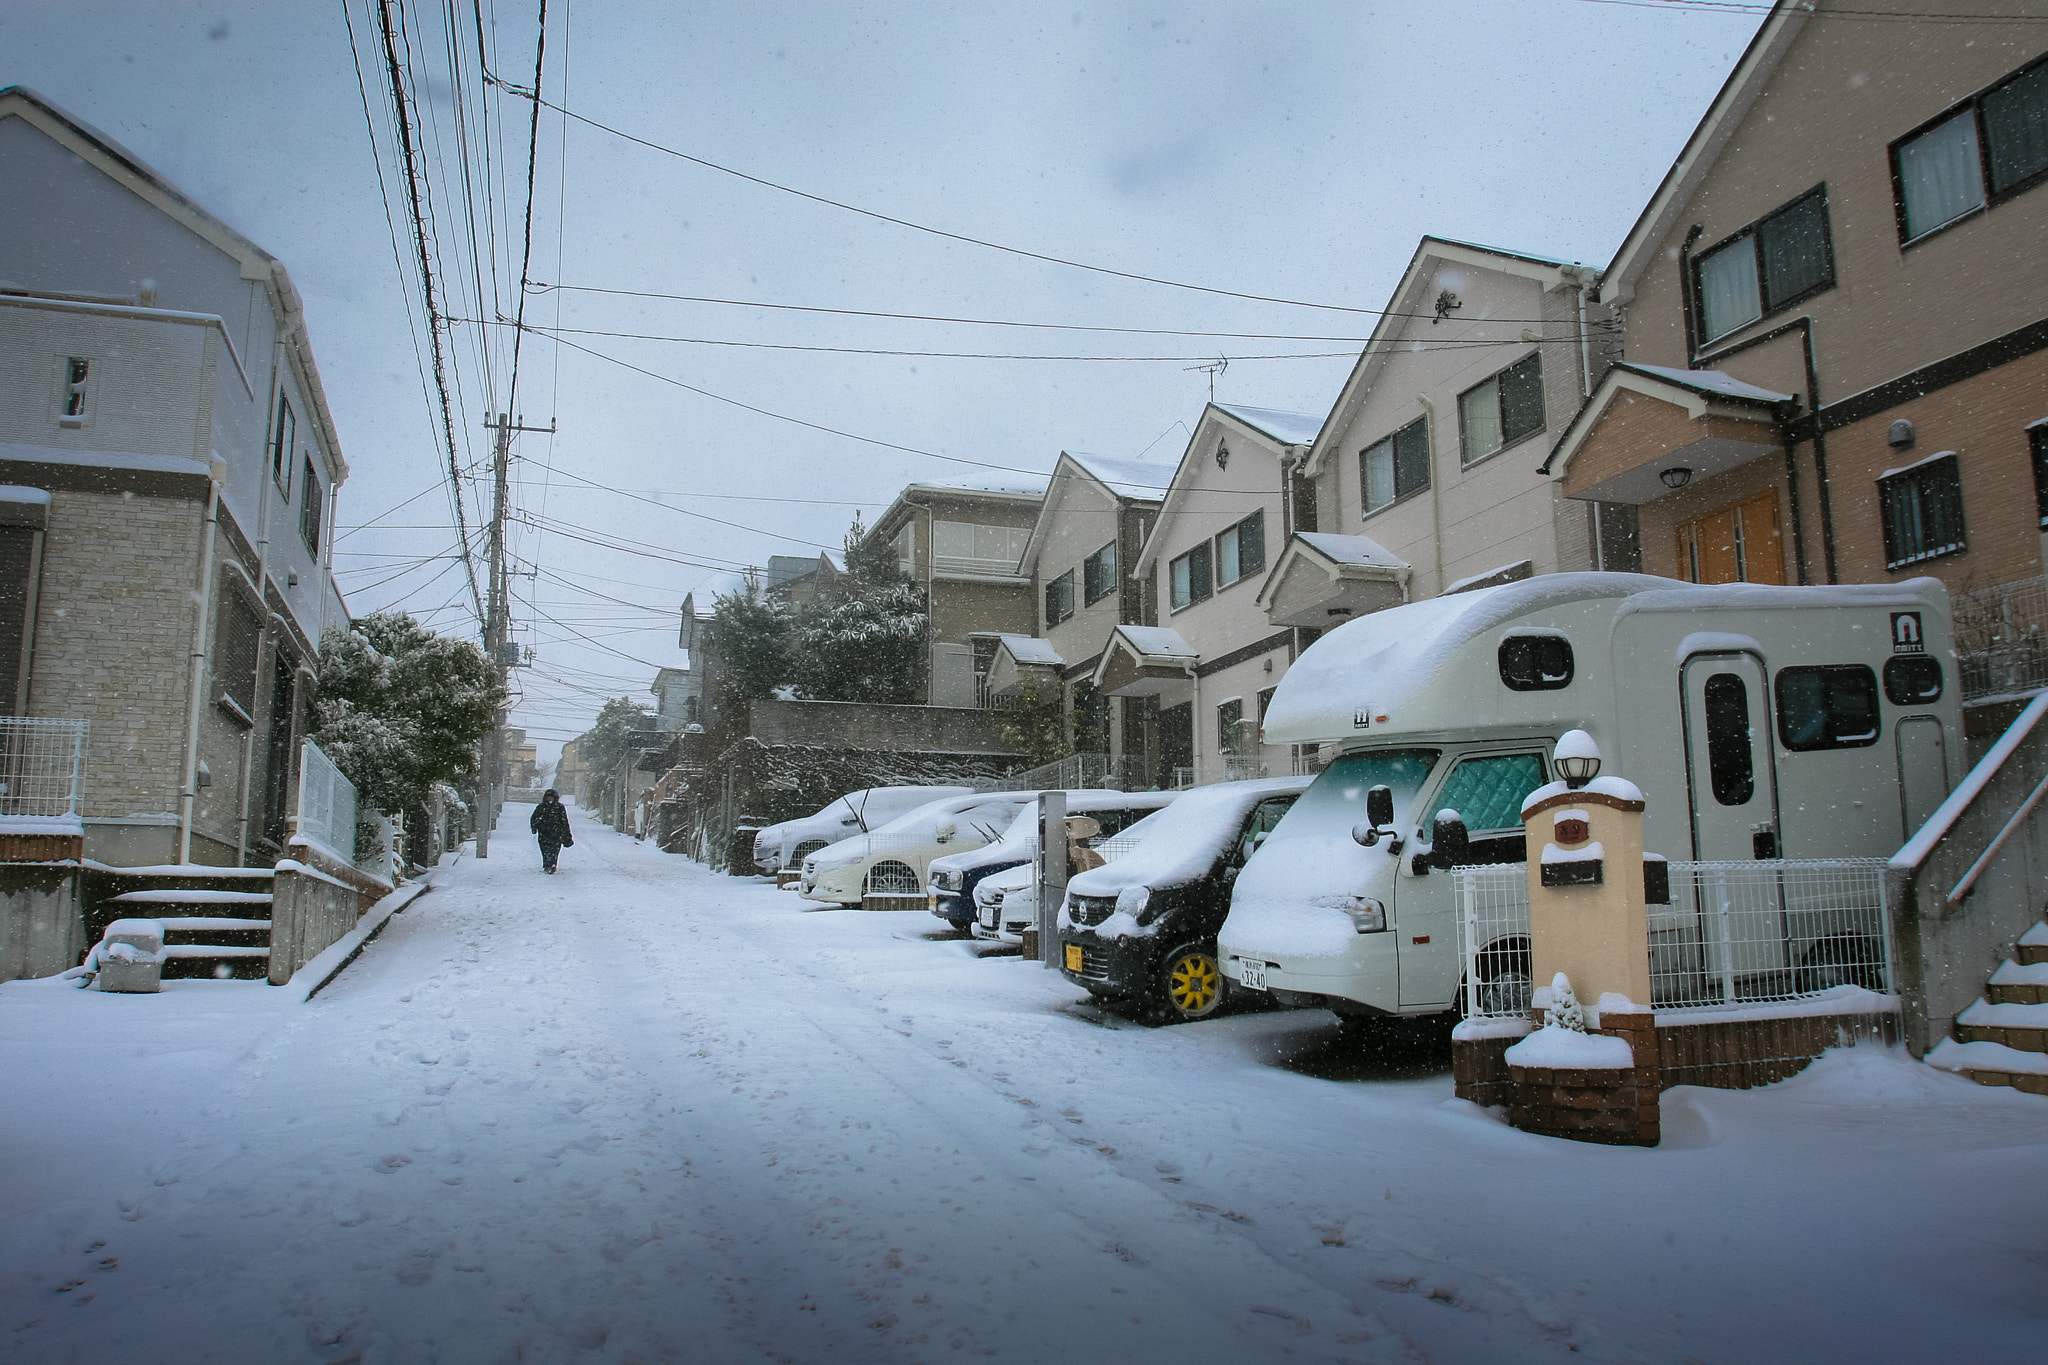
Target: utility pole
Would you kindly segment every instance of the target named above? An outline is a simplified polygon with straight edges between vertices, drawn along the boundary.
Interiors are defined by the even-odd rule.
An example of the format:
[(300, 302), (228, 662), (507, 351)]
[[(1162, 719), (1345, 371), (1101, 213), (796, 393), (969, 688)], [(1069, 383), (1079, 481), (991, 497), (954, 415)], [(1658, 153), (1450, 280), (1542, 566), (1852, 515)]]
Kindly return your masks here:
[[(495, 433), (493, 468), (494, 498), (488, 541), (488, 589), (485, 650), (491, 665), (501, 679), (517, 659), (510, 641), (509, 582), (504, 550), (511, 435), (514, 431), (552, 434), (556, 428), (552, 420), (548, 428), (529, 427), (514, 421), (510, 414), (500, 413), (482, 425)], [(489, 837), (501, 803), (501, 772), (503, 764), (503, 731), (507, 715), (502, 709), (495, 715), (493, 728), (484, 738), (476, 847), (477, 858), (488, 859)]]

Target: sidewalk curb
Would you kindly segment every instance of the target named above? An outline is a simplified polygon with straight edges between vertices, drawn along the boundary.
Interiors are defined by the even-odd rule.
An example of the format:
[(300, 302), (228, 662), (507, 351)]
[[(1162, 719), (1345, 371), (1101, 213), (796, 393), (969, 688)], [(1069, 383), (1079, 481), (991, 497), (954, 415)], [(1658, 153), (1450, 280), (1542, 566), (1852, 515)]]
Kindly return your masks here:
[(430, 874), (419, 881), (403, 886), (381, 898), (372, 906), (356, 929), (345, 935), (304, 965), (287, 984), (288, 989), (303, 989), (302, 1002), (309, 1001), (344, 970), (382, 930), (392, 918), (432, 888), (432, 878)]

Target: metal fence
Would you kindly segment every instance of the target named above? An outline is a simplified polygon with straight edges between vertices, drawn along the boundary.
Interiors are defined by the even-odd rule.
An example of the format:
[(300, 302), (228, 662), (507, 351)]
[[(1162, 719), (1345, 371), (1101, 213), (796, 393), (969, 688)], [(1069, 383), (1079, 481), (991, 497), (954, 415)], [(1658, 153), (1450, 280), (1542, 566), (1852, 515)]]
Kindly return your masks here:
[(1227, 782), (1264, 778), (1269, 775), (1267, 766), (1257, 758), (1226, 757), (1205, 760), (1195, 765), (1175, 767), (1172, 771), (1171, 789), (1178, 790)]
[(90, 722), (84, 720), (0, 716), (0, 817), (76, 818), (81, 812), (83, 767)]
[(1965, 700), (2032, 691), (2048, 685), (2048, 579), (2037, 577), (1995, 587), (1952, 594), (1951, 607), (1961, 694)]
[(1088, 790), (1136, 790), (1151, 785), (1142, 759), (1097, 753), (1071, 755), (1022, 772), (978, 780), (974, 785), (977, 791)]
[(355, 787), (312, 740), (302, 744), (298, 808), (294, 829), (295, 836), (320, 846), (327, 853), (353, 865), (356, 839), (357, 795)]
[[(1883, 858), (1668, 863), (1670, 901), (1648, 906), (1652, 1007), (1666, 1009), (1736, 1006), (1796, 999), (1845, 984), (1891, 993), (1893, 947)], [(1455, 872), (1468, 1014), (1476, 1018), (1525, 1015), (1534, 985), (1530, 962), (1528, 882), (1525, 864), (1464, 868)]]

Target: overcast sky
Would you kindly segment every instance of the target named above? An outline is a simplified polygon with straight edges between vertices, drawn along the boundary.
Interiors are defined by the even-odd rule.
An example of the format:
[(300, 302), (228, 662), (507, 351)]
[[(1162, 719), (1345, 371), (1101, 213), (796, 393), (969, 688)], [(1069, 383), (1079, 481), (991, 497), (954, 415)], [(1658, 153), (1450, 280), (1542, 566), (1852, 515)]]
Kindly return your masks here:
[[(557, 284), (803, 306), (1110, 327), (1363, 339), (1394, 284), (1424, 232), (1604, 265), (1754, 30), (1760, 16), (1601, 0), (1390, 0), (1342, 4), (699, 4), (550, 0), (544, 96), (636, 137), (779, 184), (962, 235), (1126, 272), (1334, 307), (1255, 303), (1048, 264), (899, 227), (745, 182), (542, 111), (531, 278)], [(872, 518), (905, 483), (1050, 467), (1061, 448), (1174, 461), (1210, 390), (1203, 357), (1239, 357), (1214, 381), (1217, 398), (1320, 415), (1333, 401), (1358, 341), (1189, 338), (881, 320), (557, 290), (528, 296), (527, 322), (578, 329), (574, 343), (740, 403), (941, 456), (913, 455), (775, 420), (531, 335), (521, 360), (518, 411), (559, 435), (521, 438), (514, 475), (519, 563), (515, 636), (537, 652), (513, 718), (545, 742), (574, 735), (608, 694), (648, 698), (652, 667), (673, 649), (680, 598), (717, 568), (838, 545), (856, 508)], [(455, 544), (438, 420), (424, 386), (416, 287), (372, 0), (348, 0), (402, 251), (395, 250), (341, 3), (7, 0), (0, 7), (0, 84), (25, 83), (107, 133), (287, 264), (299, 286), (352, 476), (343, 491), (337, 571), (355, 613), (402, 605), (449, 633), (475, 633)], [(456, 107), (489, 108), (507, 174), (490, 195), (504, 254), (523, 240), (528, 102), (448, 84), (446, 16), (474, 51), (470, 3), (408, 10), (429, 166), (455, 175)], [(451, 327), (463, 462), (488, 458), (485, 389), (503, 403), (509, 330)], [(531, 82), (537, 7), (485, 0), (493, 62), (505, 80)], [(972, 359), (786, 350), (625, 339), (592, 332), (874, 350), (1165, 360)], [(468, 270), (468, 242), (447, 231), (436, 242), (450, 274)], [(446, 281), (452, 314), (475, 315), (474, 291)], [(458, 223), (452, 179), (435, 182), (447, 225)]]

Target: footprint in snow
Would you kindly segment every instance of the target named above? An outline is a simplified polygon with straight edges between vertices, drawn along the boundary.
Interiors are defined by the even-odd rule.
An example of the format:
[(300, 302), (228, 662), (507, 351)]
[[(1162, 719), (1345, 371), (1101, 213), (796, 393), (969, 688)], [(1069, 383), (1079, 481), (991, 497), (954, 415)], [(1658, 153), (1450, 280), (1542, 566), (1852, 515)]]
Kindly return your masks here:
[(380, 1173), (389, 1174), (407, 1165), (411, 1164), (412, 1158), (402, 1154), (388, 1154), (378, 1159), (373, 1165), (373, 1169)]

